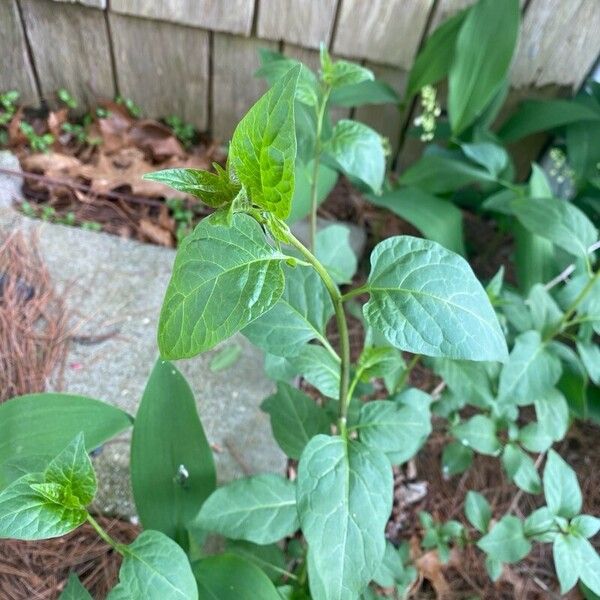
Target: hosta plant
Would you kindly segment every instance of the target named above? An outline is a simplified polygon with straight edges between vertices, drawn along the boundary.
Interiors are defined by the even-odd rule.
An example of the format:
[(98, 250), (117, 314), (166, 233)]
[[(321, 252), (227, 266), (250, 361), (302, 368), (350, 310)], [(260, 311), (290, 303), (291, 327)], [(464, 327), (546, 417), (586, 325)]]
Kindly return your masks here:
[[(129, 416), (92, 399), (56, 394), (17, 398), (0, 407), (0, 537), (39, 539), (65, 534), (87, 521), (123, 558), (120, 579), (108, 598), (151, 599), (177, 598), (350, 600), (377, 597), (377, 584), (404, 594), (416, 576), (407, 547), (386, 542), (385, 529), (393, 503), (393, 468), (412, 458), (431, 433), (431, 407), (443, 402), (407, 385), (410, 368), (422, 356), (485, 369), (508, 369), (515, 361), (491, 301), (464, 259), (435, 242), (407, 236), (387, 238), (372, 250), (368, 281), (360, 287), (339, 289), (334, 272), (339, 263), (321, 247), (312, 252), (292, 234), (286, 222), (292, 209), (296, 163), (295, 105), (303, 75), (300, 66), (291, 66), (245, 116), (234, 131), (226, 167), (209, 172), (186, 169), (163, 170), (148, 177), (198, 197), (215, 210), (180, 245), (160, 316), (158, 341), (161, 357), (153, 370), (133, 425), (131, 460), (132, 488), (144, 532), (128, 547), (110, 538), (88, 511), (97, 485), (87, 452), (132, 424)], [(259, 473), (216, 489), (212, 456), (186, 382), (169, 360), (188, 358), (208, 350), (240, 331), (265, 352), (268, 373), (278, 381), (276, 392), (263, 402), (278, 444), (297, 465), (295, 478)], [(550, 450), (544, 477), (546, 506), (528, 530), (514, 515), (506, 515), (490, 529), (486, 502), (476, 496), (477, 510), (467, 509), (483, 534), (476, 543), (494, 559), (493, 576), (503, 563), (519, 559), (529, 551), (529, 539), (537, 536), (554, 542), (560, 583), (566, 590), (578, 580), (597, 593), (600, 589), (584, 562), (598, 560), (586, 539), (595, 533), (596, 520), (581, 513), (579, 488), (567, 466)], [(451, 543), (469, 543), (471, 536), (457, 523), (438, 524), (424, 515), (425, 545), (438, 548), (442, 557)], [(353, 307), (357, 297), (369, 297), (361, 312), (367, 334), (358, 361), (351, 363), (346, 307)], [(207, 533), (218, 533), (228, 539), (224, 554), (206, 557), (201, 547)], [(587, 304), (589, 283), (584, 283), (560, 322), (565, 326)], [(320, 391), (323, 401), (318, 403), (291, 383), (298, 374)], [(79, 581), (72, 577), (63, 597), (87, 597)], [(374, 379), (383, 379), (387, 392), (365, 402)], [(334, 318), (336, 333), (328, 336), (327, 323)], [(280, 541), (285, 540), (286, 560), (281, 559)], [(401, 351), (414, 355), (406, 367)], [(565, 550), (576, 549), (577, 562)]]

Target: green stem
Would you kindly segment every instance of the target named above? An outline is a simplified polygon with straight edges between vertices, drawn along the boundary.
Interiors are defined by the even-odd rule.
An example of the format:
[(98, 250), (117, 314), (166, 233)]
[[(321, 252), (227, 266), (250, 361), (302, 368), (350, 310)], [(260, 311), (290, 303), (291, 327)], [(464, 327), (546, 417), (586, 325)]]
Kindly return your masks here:
[(421, 358), (421, 354), (415, 354), (407, 366), (407, 367), (401, 376), (397, 386), (396, 387), (396, 392), (401, 391), (404, 387), (412, 371)]
[(109, 535), (92, 516), (88, 513), (87, 517), (87, 521), (91, 524), (102, 540), (104, 541), (120, 554), (124, 555), (123, 548), (124, 546), (112, 539)]
[(339, 424), (340, 436), (347, 438), (347, 415), (349, 399), (350, 348), (348, 328), (344, 309), (342, 296), (337, 286), (325, 268), (311, 252), (292, 234), (288, 233), (288, 242), (299, 251), (306, 260), (316, 271), (322, 280), (331, 298), (334, 308), (340, 341), (340, 352), (341, 356), (339, 400)]
[(310, 249), (314, 254), (316, 247), (317, 219), (318, 189), (318, 182), (321, 154), (322, 150), (321, 137), (325, 112), (331, 89), (328, 85), (324, 90), (321, 102), (317, 109), (316, 137), (315, 144), (313, 169), (312, 176), (310, 193), (311, 201), (310, 224)]

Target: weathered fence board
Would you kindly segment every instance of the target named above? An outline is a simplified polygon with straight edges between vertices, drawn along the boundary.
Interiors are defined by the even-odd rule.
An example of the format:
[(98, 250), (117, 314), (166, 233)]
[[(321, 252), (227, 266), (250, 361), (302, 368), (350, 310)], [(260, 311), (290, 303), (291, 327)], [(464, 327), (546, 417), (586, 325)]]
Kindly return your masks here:
[[(357, 119), (367, 124), (384, 136), (388, 138), (391, 146), (391, 151), (390, 159), (394, 158), (398, 150), (399, 141), (402, 127), (406, 118), (405, 113), (400, 111), (397, 106), (389, 104), (383, 105), (367, 105), (356, 109), (355, 115)], [(366, 66), (372, 70), (377, 78), (387, 83), (393, 87), (399, 95), (403, 95), (407, 80), (407, 72), (387, 66), (366, 63)]]
[(262, 0), (259, 4), (258, 25), (257, 23), (259, 37), (277, 40), (281, 40), (311, 48), (318, 48), (321, 41), (329, 46), (336, 9), (337, 0)]
[(211, 131), (220, 139), (225, 141), (229, 139), (238, 121), (267, 88), (265, 81), (254, 77), (254, 73), (259, 65), (258, 49), (262, 47), (277, 49), (277, 43), (264, 40), (260, 40), (253, 38), (244, 38), (227, 34), (214, 33), (213, 54), (212, 118)]
[(0, 4), (0, 54), (1, 58), (0, 81), (0, 92), (13, 89), (20, 92), (22, 100), (27, 103), (39, 103), (39, 96), (28, 54), (16, 0), (3, 0)]
[(425, 28), (433, 0), (373, 0), (369, 2), (362, 0), (341, 0), (340, 11), (333, 48), (340, 55), (370, 59), (375, 62), (393, 65), (407, 70), (411, 66)]
[(163, 21), (168, 21), (220, 31), (249, 35), (251, 29), (254, 9), (254, 0), (115, 0), (111, 0), (111, 10), (122, 13), (150, 18)]
[(101, 11), (76, 5), (59, 5), (49, 0), (20, 0), (36, 67), (39, 77), (42, 95), (52, 104), (56, 90), (64, 87), (82, 104), (92, 103), (99, 97), (114, 96), (114, 86), (107, 30), (104, 15)]
[(55, 1), (71, 3), (78, 3), (84, 5), (101, 9), (106, 9), (107, 5), (107, 0), (55, 0)]
[(157, 117), (175, 114), (192, 123), (204, 131), (208, 126), (209, 78), (209, 32), (198, 29), (116, 14), (109, 14), (110, 23), (119, 91), (122, 95), (133, 99), (143, 110), (144, 114)]
[(539, 87), (549, 84), (556, 84), (574, 87), (579, 86), (597, 59), (600, 49), (600, 1), (594, 0), (531, 0), (526, 11), (521, 33), (520, 42), (512, 70), (512, 82), (515, 87), (531, 85)]

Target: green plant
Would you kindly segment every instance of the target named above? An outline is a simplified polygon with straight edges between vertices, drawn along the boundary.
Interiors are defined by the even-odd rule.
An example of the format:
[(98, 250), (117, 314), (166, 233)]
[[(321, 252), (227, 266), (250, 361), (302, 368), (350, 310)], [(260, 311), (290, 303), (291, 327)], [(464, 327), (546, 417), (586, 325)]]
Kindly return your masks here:
[(126, 108), (130, 115), (136, 118), (140, 118), (142, 114), (142, 110), (131, 98), (127, 98), (119, 95), (115, 98), (115, 102), (120, 105), (124, 106)]
[(0, 106), (2, 110), (0, 112), (0, 127), (6, 126), (12, 119), (16, 112), (18, 107), (17, 105), (20, 95), (18, 91), (14, 90), (10, 90), (1, 94), (0, 95)]
[(180, 244), (183, 240), (193, 230), (193, 223), (194, 213), (186, 204), (185, 200), (178, 198), (168, 198), (166, 201), (167, 206), (170, 210), (173, 218), (176, 224), (176, 235), (177, 243)]
[(74, 97), (70, 93), (69, 91), (64, 88), (60, 88), (57, 93), (58, 99), (70, 109), (77, 109), (78, 104)]
[(176, 136), (186, 148), (190, 148), (192, 145), (197, 134), (196, 128), (192, 124), (184, 122), (181, 118), (175, 115), (166, 117), (165, 122), (173, 131)]
[(37, 152), (42, 152), (47, 153), (54, 142), (54, 137), (51, 133), (37, 134), (33, 126), (25, 121), (20, 122), (20, 130), (25, 136), (31, 149)]

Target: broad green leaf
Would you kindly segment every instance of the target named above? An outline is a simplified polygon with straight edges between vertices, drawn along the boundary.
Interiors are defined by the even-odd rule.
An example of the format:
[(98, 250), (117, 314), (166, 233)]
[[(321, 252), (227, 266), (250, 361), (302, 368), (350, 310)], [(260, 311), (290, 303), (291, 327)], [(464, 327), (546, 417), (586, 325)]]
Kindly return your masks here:
[(486, 570), (491, 580), (494, 582), (498, 581), (503, 571), (503, 563), (491, 556), (486, 556), (485, 562)]
[(499, 561), (509, 563), (513, 563), (517, 562), (529, 554), (531, 548), (531, 544), (524, 535), (523, 524), (517, 517), (510, 515), (506, 515), (497, 523), (496, 523), (490, 532), (484, 536), (477, 542), (477, 546), (488, 555)]
[(468, 469), (471, 465), (473, 460), (474, 452), (469, 446), (465, 446), (462, 442), (455, 441), (445, 445), (442, 455), (442, 470), (445, 477), (450, 477), (454, 475), (462, 473)]
[(281, 600), (279, 593), (267, 576), (257, 567), (245, 559), (229, 554), (225, 554), (202, 559), (193, 565), (193, 572), (197, 582), (201, 600)]
[(243, 334), (254, 344), (271, 354), (282, 356), (291, 356), (298, 355), (310, 340), (316, 339), (324, 344), (328, 344), (325, 334), (325, 326), (334, 313), (332, 301), (322, 281), (314, 269), (302, 266), (290, 267), (285, 265), (283, 269), (285, 276), (285, 290), (273, 308), (266, 314), (255, 320), (243, 330)]
[(265, 354), (264, 367), (265, 373), (271, 380), (288, 382), (293, 379), (294, 376), (297, 375), (297, 371), (287, 358), (273, 355), (269, 353)]
[(556, 530), (555, 515), (545, 506), (534, 510), (524, 521), (524, 531), (526, 536), (540, 542), (552, 542), (556, 537)]
[(379, 347), (365, 347), (359, 358), (357, 368), (362, 372), (361, 380), (367, 382), (373, 378), (378, 377), (382, 377), (389, 393), (394, 393), (401, 380), (402, 375), (407, 368), (401, 353), (397, 349), (386, 346)]
[(463, 153), (471, 160), (484, 167), (492, 177), (498, 177), (501, 172), (505, 170), (509, 163), (509, 157), (507, 152), (502, 146), (489, 142), (481, 142), (479, 143), (466, 143), (461, 145)]
[(231, 177), (245, 188), (252, 203), (284, 220), (289, 216), (294, 187), (294, 169), (296, 153), (296, 141), (294, 119), (294, 98), (300, 67), (295, 67), (276, 82), (273, 86), (248, 112), (239, 123), (234, 132), (229, 149), (228, 168)]
[(495, 182), (495, 178), (490, 175), (487, 170), (463, 160), (447, 156), (435, 154), (427, 154), (403, 172), (398, 181), (403, 185), (420, 189), (433, 194), (453, 192), (474, 183), (484, 183)]
[(465, 255), (463, 236), (463, 220), (461, 211), (453, 204), (447, 200), (439, 198), (416, 187), (400, 187), (378, 196), (370, 195), (368, 200), (377, 206), (387, 208), (415, 227), (426, 237), (441, 244), (450, 250)]
[(217, 208), (230, 204), (240, 190), (240, 185), (230, 181), (226, 172), (216, 164), (217, 173), (188, 168), (168, 169), (144, 175), (144, 179), (160, 182), (174, 189), (194, 196), (200, 199), (209, 206)]
[(188, 540), (187, 528), (196, 515), (201, 505), (216, 487), (216, 475), (212, 452), (199, 419), (193, 393), (183, 376), (171, 363), (158, 359), (147, 383), (136, 417), (132, 438), (130, 467), (132, 488), (138, 514), (143, 528), (158, 530), (176, 541), (185, 548)]
[(477, 492), (471, 490), (467, 493), (465, 501), (465, 514), (470, 523), (480, 532), (485, 534), (488, 530), (492, 514), (491, 508), (484, 496)]
[(551, 242), (576, 257), (587, 257), (588, 248), (598, 240), (598, 233), (595, 227), (584, 213), (569, 201), (556, 198), (537, 198), (533, 197), (513, 200), (511, 206), (516, 217), (527, 230)]
[(86, 521), (88, 513), (84, 507), (92, 501), (97, 487), (95, 474), (89, 457), (85, 449), (83, 434), (78, 434), (48, 465), (44, 473), (28, 474), (10, 484), (0, 495), (0, 538), (13, 538), (25, 540), (36, 540), (61, 536), (73, 530)]
[(539, 331), (528, 331), (518, 336), (509, 357), (500, 374), (499, 384), (498, 401), (502, 403), (515, 404), (522, 406), (534, 403), (535, 400), (542, 399), (552, 390), (560, 377), (562, 369), (560, 360), (548, 350), (547, 346), (543, 343)]
[(346, 119), (342, 119), (336, 123), (331, 137), (325, 145), (326, 151), (334, 160), (343, 172), (351, 178), (357, 179), (366, 185), (375, 193), (380, 193), (385, 173), (385, 154), (381, 136), (375, 131), (362, 123)]
[(186, 237), (179, 249), (161, 312), (158, 333), (158, 343), (163, 358), (172, 359), (191, 357), (209, 349), (234, 334), (274, 306), (284, 291), (284, 277), (281, 264), (287, 258), (268, 244), (258, 223), (251, 216), (234, 213), (230, 227), (214, 224), (210, 218), (202, 220), (191, 235)]
[[(289, 224), (295, 223), (308, 215), (311, 210), (311, 185), (314, 169), (314, 164), (312, 160), (305, 165), (302, 161), (297, 161), (295, 169), (295, 186), (290, 215), (286, 220)], [(324, 164), (320, 164), (319, 169), (317, 182), (317, 205), (319, 205), (327, 198), (337, 182), (339, 176), (337, 171)]]
[(589, 515), (578, 515), (571, 520), (570, 527), (573, 530), (578, 534), (586, 538), (590, 538), (596, 535), (600, 530), (600, 518)]
[(324, 600), (354, 600), (362, 593), (381, 565), (385, 549), (385, 526), (391, 511), (393, 486), (391, 466), (384, 454), (355, 441), (347, 441), (341, 438), (318, 435), (305, 447), (298, 468), (297, 490), (298, 510), (302, 530), (309, 545), (308, 560), (309, 579), (312, 596)]
[(553, 441), (558, 441), (563, 439), (566, 434), (569, 423), (569, 413), (568, 404), (563, 394), (559, 391), (555, 389), (551, 389), (542, 397), (534, 401), (536, 413), (537, 421), (544, 432), (551, 437)]
[(264, 474), (237, 480), (216, 490), (203, 505), (197, 518), (197, 524), (203, 529), (217, 533), (233, 539), (241, 539), (260, 544), (270, 544), (294, 533), (299, 527), (296, 506), (296, 489), (294, 483), (278, 475), (272, 474)]
[(532, 494), (537, 494), (541, 492), (541, 481), (534, 462), (528, 454), (527, 454), (515, 444), (509, 444), (505, 446), (502, 456), (502, 464), (506, 473), (513, 482), (521, 489)]
[(198, 589), (186, 554), (176, 543), (162, 533), (146, 529), (139, 535), (134, 542), (123, 548), (124, 556), (119, 575), (119, 584), (109, 593), (107, 600), (189, 600), (198, 600)]
[(527, 100), (521, 104), (519, 110), (504, 123), (499, 132), (499, 136), (506, 142), (510, 143), (537, 132), (548, 130), (583, 121), (587, 122), (600, 121), (600, 113), (579, 102), (568, 100)]
[(577, 515), (581, 512), (582, 504), (582, 497), (576, 473), (555, 451), (550, 449), (543, 475), (544, 494), (548, 508), (556, 515), (566, 518), (570, 518)]
[(225, 551), (229, 554), (234, 554), (241, 557), (259, 568), (274, 582), (281, 581), (286, 565), (286, 557), (282, 549), (277, 544), (265, 545), (259, 545), (240, 540), (228, 540)]
[(578, 548), (580, 560), (580, 571), (579, 575), (582, 582), (596, 594), (600, 594), (600, 556), (589, 541), (580, 537), (575, 537)]
[[(598, 157), (600, 157), (600, 119), (594, 122), (580, 122), (571, 124), (566, 127), (566, 143), (569, 166), (573, 169), (575, 179), (580, 181), (594, 178), (597, 172), (596, 167)], [(600, 116), (599, 105), (588, 97), (582, 96), (580, 102), (593, 109), (597, 110)]]
[(303, 376), (308, 382), (319, 390), (324, 395), (331, 398), (338, 398), (339, 394), (340, 366), (339, 358), (334, 357), (329, 351), (322, 347), (310, 344), (305, 346), (297, 356), (289, 357), (289, 361), (296, 373)]
[(57, 454), (81, 431), (84, 435), (87, 450), (93, 450), (109, 439), (131, 426), (132, 418), (122, 410), (100, 401), (85, 397), (61, 393), (39, 393), (13, 398), (0, 405), (0, 489), (13, 479), (4, 467), (8, 465), (8, 461), (14, 464), (29, 462), (36, 457), (40, 459), (37, 470), (43, 470), (50, 459)]
[(600, 385), (600, 349), (597, 343), (592, 342), (594, 341), (585, 342), (577, 341), (577, 350), (582, 361), (590, 378), (595, 385)]
[(513, 231), (516, 245), (515, 252), (515, 265), (519, 286), (523, 293), (528, 293), (533, 285), (546, 282), (556, 273), (556, 262), (553, 244), (548, 240), (530, 232), (518, 221), (513, 224)]
[(530, 289), (527, 301), (531, 315), (532, 326), (543, 334), (551, 334), (559, 324), (562, 317), (563, 313), (544, 285), (537, 283)]
[(356, 272), (358, 265), (356, 256), (350, 244), (350, 228), (340, 224), (335, 224), (318, 231), (316, 238), (316, 256), (327, 270), (333, 279), (338, 285), (351, 283), (353, 277)]
[(492, 100), (507, 76), (519, 31), (520, 9), (518, 0), (507, 0), (501, 3), (496, 0), (480, 0), (468, 13), (457, 37), (454, 56), (448, 77), (449, 83), (448, 110), (453, 133), (460, 133), (478, 117)]
[(446, 76), (450, 69), (455, 53), (456, 40), (468, 11), (462, 11), (441, 24), (427, 40), (423, 48), (417, 56), (410, 72), (404, 99), (408, 100), (426, 85), (435, 84)]
[(331, 67), (323, 72), (323, 81), (334, 89), (349, 85), (358, 84), (362, 82), (374, 80), (374, 75), (371, 70), (349, 61), (343, 60), (337, 60), (331, 64)]
[(366, 446), (384, 452), (392, 464), (397, 465), (402, 464), (414, 456), (431, 432), (431, 417), (429, 409), (431, 397), (417, 389), (412, 389), (389, 400), (377, 400), (368, 402), (361, 407), (360, 418), (357, 428), (362, 443)]
[(295, 388), (283, 382), (277, 382), (277, 392), (263, 401), (260, 408), (269, 414), (274, 437), (287, 456), (293, 459), (299, 459), (304, 448), (315, 435), (328, 433), (330, 428), (329, 419), (323, 408), (317, 405), (314, 400)]
[(469, 446), (479, 453), (493, 456), (498, 454), (501, 448), (496, 432), (496, 425), (491, 419), (483, 415), (475, 415), (468, 420), (460, 423), (454, 426), (451, 431), (453, 436), (464, 444)]
[(388, 341), (397, 348), (414, 353), (468, 360), (505, 360), (507, 353), (505, 340), (493, 309), (483, 288), (464, 259), (432, 241), (405, 236), (388, 238), (376, 246), (371, 255), (371, 270), (367, 286), (371, 298), (363, 309), (367, 323), (384, 334)]
[(356, 107), (365, 105), (396, 104), (400, 104), (401, 99), (397, 92), (388, 84), (379, 80), (366, 80), (359, 83), (343, 86), (332, 90), (330, 97), (330, 103), (337, 106), (350, 107)]
[(561, 594), (565, 594), (575, 586), (580, 575), (581, 558), (576, 538), (570, 535), (560, 534), (555, 538), (553, 545), (553, 556), (556, 572), (560, 585)]
[(442, 377), (446, 384), (447, 388), (470, 404), (483, 408), (489, 407), (494, 403), (495, 397), (493, 387), (499, 371), (499, 363), (492, 363), (454, 360), (443, 358), (434, 360), (433, 365), (434, 371)]
[(520, 429), (518, 435), (517, 439), (526, 450), (539, 453), (547, 451), (552, 445), (554, 441), (552, 437), (548, 433), (538, 422), (530, 422)]
[(75, 573), (71, 572), (69, 576), (67, 584), (63, 591), (60, 595), (58, 600), (94, 600), (90, 594), (82, 584)]

